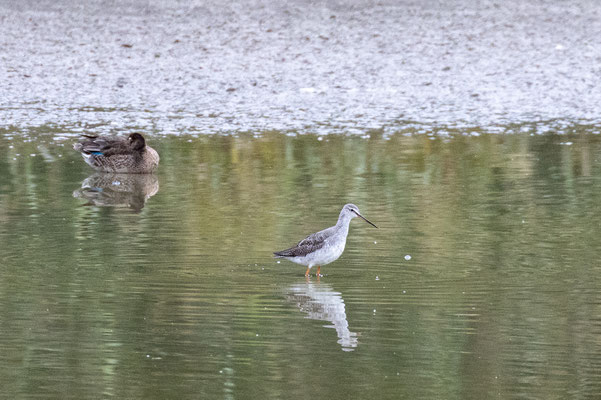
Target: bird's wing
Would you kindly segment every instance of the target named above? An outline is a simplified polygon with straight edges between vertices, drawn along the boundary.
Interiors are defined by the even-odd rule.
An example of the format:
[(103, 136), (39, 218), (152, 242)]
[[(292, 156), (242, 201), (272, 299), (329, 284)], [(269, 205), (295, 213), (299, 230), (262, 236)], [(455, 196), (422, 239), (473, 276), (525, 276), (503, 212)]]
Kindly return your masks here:
[(319, 249), (324, 246), (324, 242), (317, 243), (315, 242), (311, 243), (307, 243), (303, 242), (303, 243), (288, 249), (277, 252), (274, 252), (275, 255), (281, 257), (296, 257), (300, 256), (301, 257), (311, 253)]
[(96, 136), (84, 135), (87, 139), (82, 141), (81, 143), (80, 151), (89, 154), (93, 153), (108, 156), (127, 153), (128, 147), (126, 139), (119, 137)]
[(300, 241), (297, 245), (288, 249), (273, 253), (277, 256), (289, 257), (304, 256), (322, 248), (326, 243), (326, 239), (331, 235), (330, 228), (321, 231), (308, 236), (304, 239)]
[(319, 243), (324, 244), (326, 239), (332, 235), (333, 231), (333, 227), (331, 227), (312, 234), (308, 236), (304, 239), (299, 242), (298, 245), (316, 245)]

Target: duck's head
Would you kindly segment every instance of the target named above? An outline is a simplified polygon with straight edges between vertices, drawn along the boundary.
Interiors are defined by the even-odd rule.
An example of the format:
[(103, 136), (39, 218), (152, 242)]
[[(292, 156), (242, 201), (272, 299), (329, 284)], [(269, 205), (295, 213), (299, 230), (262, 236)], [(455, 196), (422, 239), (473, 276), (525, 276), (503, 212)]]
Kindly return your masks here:
[(135, 132), (129, 135), (128, 140), (130, 145), (133, 150), (140, 151), (144, 149), (145, 147), (145, 140), (143, 136), (139, 133)]

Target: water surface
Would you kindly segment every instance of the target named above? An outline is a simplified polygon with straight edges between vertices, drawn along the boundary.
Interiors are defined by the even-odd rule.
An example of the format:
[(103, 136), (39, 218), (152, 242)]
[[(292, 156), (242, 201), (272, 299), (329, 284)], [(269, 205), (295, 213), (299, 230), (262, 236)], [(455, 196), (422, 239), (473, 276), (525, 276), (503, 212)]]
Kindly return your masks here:
[[(0, 137), (0, 356), (2, 392), (12, 398), (425, 398), (588, 398), (600, 393), (601, 331), (600, 226), (601, 142), (593, 127), (573, 126), (568, 134), (523, 134), (384, 135), (375, 131), (368, 137), (264, 134), (228, 136), (148, 136), (148, 142), (162, 154), (157, 176), (133, 177), (95, 174), (70, 147), (76, 136), (48, 130), (34, 135), (6, 129)], [(322, 268), (323, 277), (304, 280), (304, 267), (271, 258), (271, 252), (289, 246), (310, 233), (334, 224), (341, 206), (352, 200), (379, 229), (353, 219), (346, 251), (338, 261)]]

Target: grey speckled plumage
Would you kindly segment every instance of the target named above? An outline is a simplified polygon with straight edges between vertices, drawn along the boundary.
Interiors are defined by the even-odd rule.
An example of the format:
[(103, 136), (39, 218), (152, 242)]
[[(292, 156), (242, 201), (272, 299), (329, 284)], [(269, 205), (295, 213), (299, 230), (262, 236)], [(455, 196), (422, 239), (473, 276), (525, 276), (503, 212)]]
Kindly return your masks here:
[(105, 172), (122, 173), (152, 173), (157, 167), (160, 159), (158, 153), (152, 148), (146, 145), (144, 137), (138, 133), (133, 133), (126, 137), (81, 135), (85, 138), (72, 146), (73, 148), (81, 153), (86, 163), (96, 170)]
[(344, 250), (348, 233), (350, 221), (358, 216), (376, 228), (378, 227), (361, 215), (357, 206), (353, 204), (346, 204), (341, 211), (336, 225), (310, 235), (303, 239), (295, 246), (285, 250), (274, 252), (275, 257), (280, 258), (284, 258), (301, 265), (307, 266), (305, 276), (309, 275), (310, 269), (314, 266), (318, 266), (318, 270), (317, 275), (319, 276), (321, 266), (331, 263), (340, 257)]

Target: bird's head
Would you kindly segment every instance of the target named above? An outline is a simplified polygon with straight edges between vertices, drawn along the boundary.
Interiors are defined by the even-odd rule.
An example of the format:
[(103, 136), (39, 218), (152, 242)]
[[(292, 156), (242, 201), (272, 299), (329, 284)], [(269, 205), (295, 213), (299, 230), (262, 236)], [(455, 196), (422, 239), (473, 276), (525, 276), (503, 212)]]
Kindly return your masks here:
[(129, 143), (132, 149), (138, 151), (143, 150), (145, 147), (145, 140), (143, 136), (139, 133), (135, 132), (136, 133), (131, 133), (128, 138)]
[(357, 206), (351, 203), (349, 203), (344, 206), (341, 213), (348, 217), (352, 219), (352, 218), (359, 217), (371, 225), (377, 228), (377, 226), (362, 216)]

